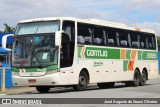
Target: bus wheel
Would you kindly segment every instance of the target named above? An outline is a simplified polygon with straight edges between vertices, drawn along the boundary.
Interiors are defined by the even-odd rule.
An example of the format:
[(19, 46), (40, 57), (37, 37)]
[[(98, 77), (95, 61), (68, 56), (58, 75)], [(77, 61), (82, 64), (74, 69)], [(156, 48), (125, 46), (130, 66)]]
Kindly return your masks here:
[(144, 86), (146, 84), (147, 76), (146, 72), (147, 71), (143, 70), (141, 75), (140, 78), (140, 86)]
[(140, 74), (138, 70), (136, 69), (134, 72), (134, 79), (131, 83), (131, 86), (135, 86), (136, 87), (140, 85)]
[(85, 74), (87, 73), (82, 71), (79, 76), (79, 84), (73, 86), (74, 90), (78, 91), (82, 91), (86, 89), (87, 87), (87, 86), (89, 79), (87, 78), (89, 78), (87, 74)]
[(50, 87), (44, 86), (37, 86), (36, 88), (39, 93), (47, 93), (50, 89)]
[(98, 87), (103, 89), (107, 88), (111, 88), (114, 87), (115, 82), (109, 82), (107, 83), (97, 83), (97, 85)]

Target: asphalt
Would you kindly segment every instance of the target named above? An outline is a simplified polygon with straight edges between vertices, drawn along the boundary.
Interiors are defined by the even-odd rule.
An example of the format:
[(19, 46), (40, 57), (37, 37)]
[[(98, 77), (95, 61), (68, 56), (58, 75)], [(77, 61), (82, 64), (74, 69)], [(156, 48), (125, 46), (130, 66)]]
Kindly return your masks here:
[[(78, 98), (160, 98), (160, 80), (159, 78), (157, 79), (149, 80), (145, 86), (133, 87), (126, 87), (124, 84), (120, 83), (116, 83), (115, 87), (114, 88), (104, 89), (100, 89), (94, 84), (89, 85), (86, 91), (75, 91), (71, 88), (63, 88), (61, 87), (53, 88), (47, 93), (42, 94), (36, 91), (34, 87), (19, 87), (12, 89), (8, 89), (12, 92), (11, 93), (4, 95), (0, 95), (0, 98), (36, 98), (46, 98), (44, 99), (51, 98), (73, 98), (71, 99)], [(135, 104), (126, 105), (124, 104), (82, 104), (76, 104), (78, 105), (70, 104), (62, 104), (58, 103), (60, 104), (54, 104), (54, 107), (108, 107), (106, 106), (113, 107), (155, 107), (160, 107), (160, 104), (139, 104), (141, 105)], [(23, 105), (25, 107), (40, 107), (49, 106), (53, 107), (53, 105)], [(17, 107), (17, 105), (10, 105), (12, 106), (10, 107)], [(19, 106), (21, 107), (22, 105), (18, 105)], [(5, 107), (7, 107), (6, 106), (2, 105)], [(2, 107), (1, 104), (0, 107)], [(8, 107), (8, 104), (7, 106)]]

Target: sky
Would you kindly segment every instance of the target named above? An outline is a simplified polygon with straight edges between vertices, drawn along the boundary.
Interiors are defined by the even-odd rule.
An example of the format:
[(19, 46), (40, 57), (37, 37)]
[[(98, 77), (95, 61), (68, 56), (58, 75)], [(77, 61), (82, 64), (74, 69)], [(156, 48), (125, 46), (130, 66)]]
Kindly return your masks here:
[(93, 18), (102, 20), (118, 22), (123, 23), (129, 26), (134, 27), (152, 29), (157, 33), (155, 34), (160, 36), (160, 0), (0, 0), (0, 30), (3, 30), (4, 28), (3, 24), (6, 23), (11, 26), (15, 27), (17, 23), (21, 20), (36, 18), (51, 17), (57, 17), (62, 16), (66, 17), (89, 18)]

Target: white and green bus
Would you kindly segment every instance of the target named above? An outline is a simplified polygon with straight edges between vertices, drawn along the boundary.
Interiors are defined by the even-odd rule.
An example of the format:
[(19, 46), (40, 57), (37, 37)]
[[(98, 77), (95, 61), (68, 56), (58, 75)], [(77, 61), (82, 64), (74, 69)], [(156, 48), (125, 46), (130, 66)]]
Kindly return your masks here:
[(72, 86), (76, 90), (85, 90), (88, 84), (97, 84), (99, 88), (105, 88), (114, 86), (115, 82), (120, 82), (124, 83), (128, 86), (142, 86), (146, 84), (146, 80), (158, 77), (158, 56), (157, 52), (158, 52), (156, 39), (154, 31), (145, 29), (133, 28), (127, 26), (123, 24), (112, 22), (103, 21), (94, 19), (82, 19), (67, 17), (54, 17), (52, 18), (43, 18), (20, 21), (17, 25), (16, 31), (14, 37), (14, 41), (12, 53), (12, 70), (13, 84), (16, 86), (28, 86), (35, 87), (40, 93), (48, 92), (50, 88), (64, 86)]

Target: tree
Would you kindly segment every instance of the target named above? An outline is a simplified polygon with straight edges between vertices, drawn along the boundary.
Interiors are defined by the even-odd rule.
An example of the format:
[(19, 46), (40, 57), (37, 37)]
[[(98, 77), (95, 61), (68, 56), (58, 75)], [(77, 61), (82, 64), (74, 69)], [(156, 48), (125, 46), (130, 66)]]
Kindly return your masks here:
[(4, 23), (4, 31), (2, 31), (6, 33), (9, 32), (15, 32), (15, 28), (10, 26), (6, 23)]

